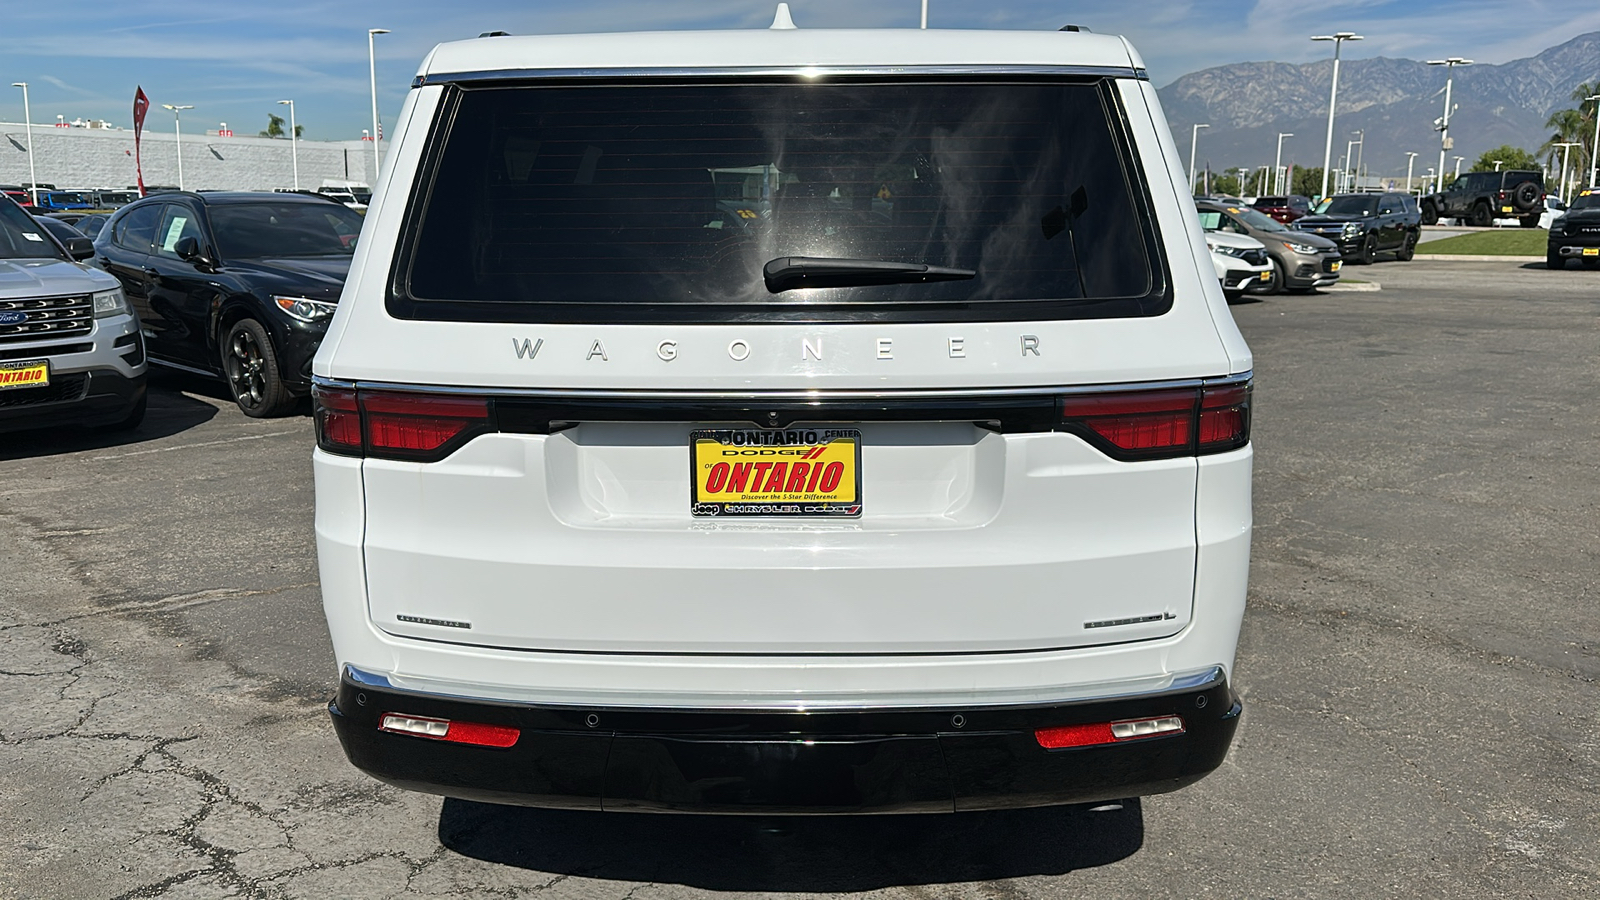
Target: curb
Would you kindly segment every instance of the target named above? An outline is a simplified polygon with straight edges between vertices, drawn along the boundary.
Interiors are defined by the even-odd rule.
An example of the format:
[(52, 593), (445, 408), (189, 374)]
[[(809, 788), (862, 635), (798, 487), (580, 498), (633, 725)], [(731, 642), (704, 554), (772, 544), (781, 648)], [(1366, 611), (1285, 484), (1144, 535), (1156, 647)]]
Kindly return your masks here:
[(1545, 256), (1482, 255), (1456, 254), (1430, 254), (1418, 253), (1414, 255), (1414, 259), (1427, 261), (1516, 262), (1545, 261)]
[(1319, 292), (1373, 292), (1382, 290), (1381, 283), (1373, 282), (1347, 283), (1339, 282), (1329, 286), (1318, 288)]

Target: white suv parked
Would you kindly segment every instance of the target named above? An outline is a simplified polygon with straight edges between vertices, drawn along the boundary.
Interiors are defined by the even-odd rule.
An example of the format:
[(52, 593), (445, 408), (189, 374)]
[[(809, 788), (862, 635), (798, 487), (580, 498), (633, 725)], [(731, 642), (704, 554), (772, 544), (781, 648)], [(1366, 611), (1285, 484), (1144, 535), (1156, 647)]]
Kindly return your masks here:
[(1156, 94), (1135, 51), (1121, 38), (1081, 32), (777, 31), (488, 38), (438, 46), (424, 62), (404, 105), (337, 313), (315, 362), (317, 529), (324, 601), (343, 682), (329, 711), (351, 761), (377, 778), (410, 788), (494, 802), (596, 809), (803, 812), (964, 810), (1102, 800), (1177, 789), (1210, 773), (1224, 759), (1241, 710), (1229, 681), (1245, 598), (1251, 524), (1250, 353), (1228, 313)]

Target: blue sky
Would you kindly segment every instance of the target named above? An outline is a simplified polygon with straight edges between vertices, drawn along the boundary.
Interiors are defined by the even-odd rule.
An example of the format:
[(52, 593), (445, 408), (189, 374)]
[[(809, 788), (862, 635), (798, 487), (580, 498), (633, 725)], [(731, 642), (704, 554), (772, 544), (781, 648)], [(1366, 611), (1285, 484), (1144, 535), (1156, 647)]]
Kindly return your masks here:
[[(385, 122), (392, 122), (417, 64), (434, 43), (499, 29), (519, 34), (594, 31), (764, 27), (776, 4), (767, 0), (583, 0), (456, 0), (446, 3), (413, 0), (257, 3), (222, 0), (100, 0), (75, 4), (11, 1), (1, 23), (0, 84), (29, 81), (34, 122), (97, 117), (128, 127), (134, 87), (142, 84), (153, 103), (193, 104), (184, 130), (216, 129), (223, 120), (242, 135), (263, 129), (278, 100), (292, 97), (308, 139), (354, 139), (370, 120), (365, 31), (373, 26), (393, 30), (377, 39), (379, 95)], [(1326, 54), (1326, 46), (1305, 40), (1312, 33), (1352, 29), (1369, 39), (1348, 49), (1350, 57), (1463, 55), (1490, 64), (1527, 56), (1581, 33), (1600, 30), (1600, 4), (1592, 0), (1157, 0), (1120, 4), (1096, 0), (929, 0), (933, 27), (1048, 29), (1070, 22), (1128, 35), (1145, 56), (1157, 85), (1206, 66), (1249, 60), (1307, 61)], [(799, 27), (916, 27), (919, 0), (789, 0)], [(0, 87), (0, 119), (15, 122), (23, 117), (20, 90)], [(157, 105), (151, 127), (171, 127)]]

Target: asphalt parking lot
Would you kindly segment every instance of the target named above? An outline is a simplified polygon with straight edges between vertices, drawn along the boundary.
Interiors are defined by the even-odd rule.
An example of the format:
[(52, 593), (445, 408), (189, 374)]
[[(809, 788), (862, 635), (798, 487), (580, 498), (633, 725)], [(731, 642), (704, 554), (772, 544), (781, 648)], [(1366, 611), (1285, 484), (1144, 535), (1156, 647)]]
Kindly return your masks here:
[(876, 897), (1600, 897), (1600, 467), (1600, 271), (1546, 271), (1541, 263), (1416, 262), (1349, 269), (1346, 276), (1381, 282), (1382, 291), (1265, 298), (1233, 309), (1256, 354), (1256, 532), (1250, 598), (1237, 672), (1247, 711), (1227, 764), (1198, 786), (1102, 812), (1076, 808), (959, 816), (800, 820), (587, 814), (502, 808), (401, 792), (366, 779), (346, 764), (323, 711), (337, 675), (321, 613), (313, 546), (309, 419), (248, 420), (206, 382), (158, 380), (147, 421), (131, 438), (0, 434), (0, 898), (525, 896), (623, 898), (866, 892)]

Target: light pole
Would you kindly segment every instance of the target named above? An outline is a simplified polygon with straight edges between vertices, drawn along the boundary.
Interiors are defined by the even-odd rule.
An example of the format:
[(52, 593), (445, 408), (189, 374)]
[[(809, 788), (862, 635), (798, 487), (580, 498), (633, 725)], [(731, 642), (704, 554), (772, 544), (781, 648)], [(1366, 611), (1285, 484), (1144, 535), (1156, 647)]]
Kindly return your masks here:
[[(1563, 148), (1563, 153), (1558, 192), (1564, 201), (1568, 199), (1567, 178), (1570, 148), (1582, 145), (1575, 142), (1561, 142), (1550, 145)], [(1496, 160), (1496, 171), (1499, 171), (1500, 162)]]
[(1591, 145), (1590, 159), (1591, 163), (1591, 170), (1590, 187), (1600, 187), (1600, 93), (1584, 98), (1586, 102), (1592, 102), (1596, 104), (1595, 109), (1596, 124), (1594, 141)]
[(1464, 66), (1473, 64), (1471, 60), (1458, 57), (1452, 57), (1442, 60), (1431, 60), (1426, 63), (1431, 66), (1445, 66), (1447, 73), (1443, 114), (1440, 125), (1441, 137), (1441, 147), (1438, 168), (1441, 178), (1444, 171), (1444, 167), (1446, 152), (1453, 148), (1448, 132), (1451, 113), (1451, 98), (1453, 78), (1453, 69), (1458, 66)]
[(1358, 189), (1362, 178), (1364, 153), (1364, 129), (1353, 132), (1359, 136), (1356, 141), (1357, 151), (1357, 157), (1355, 167)]
[(1355, 41), (1365, 39), (1361, 36), (1350, 32), (1339, 32), (1332, 35), (1312, 36), (1311, 41), (1331, 41), (1335, 43), (1335, 51), (1333, 61), (1333, 73), (1328, 115), (1328, 121), (1321, 191), (1322, 196), (1327, 196), (1329, 171), (1332, 162), (1331, 151), (1333, 143), (1334, 123), (1337, 94), (1341, 47), (1344, 41)]
[(294, 190), (298, 191), (300, 187), (298, 175), (297, 142), (294, 101), (290, 99), (278, 101), (278, 105), (288, 105), (290, 113), (290, 129)]
[(1411, 193), (1415, 158), (1419, 155), (1416, 151), (1407, 151), (1406, 154), (1408, 158), (1408, 166), (1406, 184), (1406, 193)]
[(1354, 192), (1355, 188), (1354, 180), (1351, 173), (1352, 173), (1355, 160), (1355, 147), (1356, 141), (1353, 139), (1347, 142), (1347, 152), (1343, 161), (1343, 170), (1345, 178), (1346, 192)]
[(1277, 141), (1277, 149), (1274, 168), (1274, 193), (1285, 193), (1281, 184), (1281, 174), (1282, 168), (1281, 159), (1282, 143), (1284, 138), (1294, 136), (1293, 133), (1279, 133)]
[(1455, 164), (1452, 178), (1459, 178), (1461, 165), (1464, 160), (1464, 156), (1454, 156)]
[(31, 109), (29, 104), (28, 83), (24, 82), (13, 83), (12, 86), (21, 88), (23, 93), (25, 113), (24, 117), (25, 121), (26, 139), (28, 150), (30, 181), (30, 195), (32, 205), (36, 208), (38, 204), (38, 192), (33, 147), (31, 139)]
[[(1427, 171), (1428, 175), (1427, 176), (1429, 180), (1435, 180), (1435, 168), (1430, 166)], [(1441, 189), (1436, 180), (1432, 185), (1430, 193), (1436, 193)]]
[(928, 0), (922, 0), (921, 5), (921, 16), (920, 25), (921, 29), (927, 29), (928, 13)]
[(1356, 130), (1351, 132), (1356, 138), (1348, 142), (1347, 148), (1346, 165), (1350, 167), (1352, 175), (1352, 192), (1359, 191), (1360, 187), (1360, 157), (1358, 153), (1358, 147), (1363, 149), (1359, 152), (1364, 152), (1364, 130)]
[(386, 29), (368, 29), (369, 49), (369, 72), (371, 88), (372, 118), (372, 131), (374, 155), (374, 174), (372, 188), (376, 190), (381, 161), (379, 146), (381, 140), (376, 89), (374, 37), (379, 34), (387, 34), (391, 32)]
[(1191, 144), (1191, 150), (1189, 172), (1189, 184), (1192, 195), (1195, 191), (1195, 160), (1196, 154), (1198, 129), (1211, 126), (1208, 124), (1196, 124), (1192, 127)]
[(174, 112), (175, 118), (175, 131), (177, 151), (178, 177), (178, 186), (180, 191), (184, 190), (184, 182), (181, 149), (181, 110), (194, 109), (193, 105), (181, 105), (163, 104), (163, 108)]

